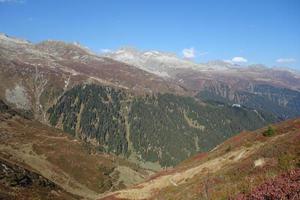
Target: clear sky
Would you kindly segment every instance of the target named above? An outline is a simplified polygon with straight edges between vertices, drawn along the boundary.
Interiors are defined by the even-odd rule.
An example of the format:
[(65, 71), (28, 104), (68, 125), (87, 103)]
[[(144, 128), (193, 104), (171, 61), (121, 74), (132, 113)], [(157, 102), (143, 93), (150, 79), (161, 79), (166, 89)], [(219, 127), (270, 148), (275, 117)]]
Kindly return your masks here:
[(223, 60), (231, 60), (236, 62), (259, 63), (270, 65), (287, 66), (300, 69), (300, 0), (93, 0), (0, 0), (0, 31), (12, 36), (20, 37), (35, 42), (50, 39), (61, 40), (71, 42), (76, 41), (99, 53), (105, 49), (115, 49), (125, 46), (135, 47), (142, 50), (152, 49), (176, 53), (199, 62), (218, 59)]

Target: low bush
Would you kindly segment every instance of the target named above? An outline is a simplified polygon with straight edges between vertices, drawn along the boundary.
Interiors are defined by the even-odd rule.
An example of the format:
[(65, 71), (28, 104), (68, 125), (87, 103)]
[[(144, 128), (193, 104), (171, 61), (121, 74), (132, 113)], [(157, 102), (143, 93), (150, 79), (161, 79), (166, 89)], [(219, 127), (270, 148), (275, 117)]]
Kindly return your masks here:
[(263, 132), (263, 135), (267, 137), (273, 136), (274, 135), (276, 131), (275, 130), (272, 126), (269, 126), (267, 130)]

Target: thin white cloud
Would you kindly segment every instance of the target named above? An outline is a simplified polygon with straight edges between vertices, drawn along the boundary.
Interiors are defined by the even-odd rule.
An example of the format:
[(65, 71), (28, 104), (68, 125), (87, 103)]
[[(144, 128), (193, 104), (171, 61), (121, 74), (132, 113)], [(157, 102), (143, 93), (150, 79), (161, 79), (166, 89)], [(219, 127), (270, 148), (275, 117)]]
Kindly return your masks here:
[(183, 57), (188, 59), (192, 59), (195, 58), (196, 54), (195, 56), (196, 53), (194, 48), (192, 47), (190, 48), (186, 48), (182, 50)]
[(101, 51), (100, 49), (101, 53), (111, 53), (113, 51), (110, 49), (101, 49)]
[(291, 63), (296, 62), (296, 59), (292, 58), (280, 58), (275, 61), (278, 63)]
[(230, 60), (234, 63), (245, 63), (249, 61), (245, 58), (243, 57), (234, 57)]
[(228, 59), (222, 61), (232, 64), (237, 64), (246, 63), (249, 61), (247, 59), (243, 57), (238, 56), (236, 57), (231, 58), (233, 59)]

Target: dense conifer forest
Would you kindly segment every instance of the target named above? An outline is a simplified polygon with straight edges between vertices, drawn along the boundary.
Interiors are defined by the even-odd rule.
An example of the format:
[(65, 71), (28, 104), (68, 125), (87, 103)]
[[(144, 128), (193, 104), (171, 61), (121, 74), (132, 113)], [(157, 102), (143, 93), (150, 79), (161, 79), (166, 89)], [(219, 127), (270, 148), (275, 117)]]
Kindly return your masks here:
[[(65, 131), (86, 141), (97, 145), (99, 150), (114, 153), (118, 155), (128, 156), (134, 151), (142, 161), (158, 162), (162, 166), (172, 166), (187, 158), (199, 152), (207, 151), (213, 148), (218, 144), (233, 135), (245, 130), (252, 130), (263, 126), (268, 123), (276, 121), (276, 117), (261, 110), (254, 110), (243, 107), (235, 107), (230, 104), (211, 102), (208, 101), (204, 103), (192, 97), (179, 96), (172, 94), (166, 94), (148, 95), (137, 97), (133, 97), (124, 91), (105, 86), (91, 85), (79, 85), (68, 91), (61, 96), (57, 103), (48, 110), (50, 125), (61, 128)], [(129, 143), (134, 147), (129, 150)]]

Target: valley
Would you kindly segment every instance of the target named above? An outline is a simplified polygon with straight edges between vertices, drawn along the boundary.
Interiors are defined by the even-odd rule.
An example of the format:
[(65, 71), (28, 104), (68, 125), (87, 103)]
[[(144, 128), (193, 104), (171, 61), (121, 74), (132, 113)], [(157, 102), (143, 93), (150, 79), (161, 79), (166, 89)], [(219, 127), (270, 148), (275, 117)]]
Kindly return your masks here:
[(298, 71), (257, 65), (242, 66), (231, 62), (221, 61), (212, 61), (205, 63), (197, 63), (190, 60), (180, 58), (174, 54), (152, 50), (147, 51), (125, 48), (103, 54), (98, 54), (79, 44), (50, 40), (34, 43), (0, 33), (0, 198), (11, 199), (155, 199), (251, 199), (256, 191), (273, 183), (281, 187), (280, 180), (289, 179), (296, 189), (289, 194), (298, 197), (299, 187), (296, 181), (299, 174), (300, 88), (300, 76)]
[[(52, 199), (168, 199), (192, 199), (205, 198), (209, 194), (209, 198), (216, 199), (238, 195), (240, 191), (249, 192), (257, 185), (261, 184), (284, 172), (298, 168), (300, 163), (299, 156), (299, 139), (300, 121), (297, 119), (279, 123), (272, 126), (273, 135), (265, 135), (269, 127), (262, 128), (252, 132), (246, 131), (227, 140), (207, 153), (198, 154), (180, 163), (176, 167), (162, 170), (156, 174), (152, 171), (144, 169), (119, 157), (111, 155), (100, 153), (94, 147), (81, 142), (72, 136), (27, 118), (1, 102), (1, 130), (1, 150), (0, 159), (4, 170), (13, 169), (22, 171), (33, 175), (25, 175), (28, 185), (22, 185), (24, 181), (17, 186), (7, 180), (17, 180), (0, 178), (1, 187), (0, 194), (7, 199), (13, 199), (18, 196), (29, 198), (45, 199), (47, 193), (47, 198)], [(46, 185), (41, 176), (46, 177)], [(38, 175), (39, 182), (35, 181)], [(244, 180), (252, 180), (250, 183)]]

